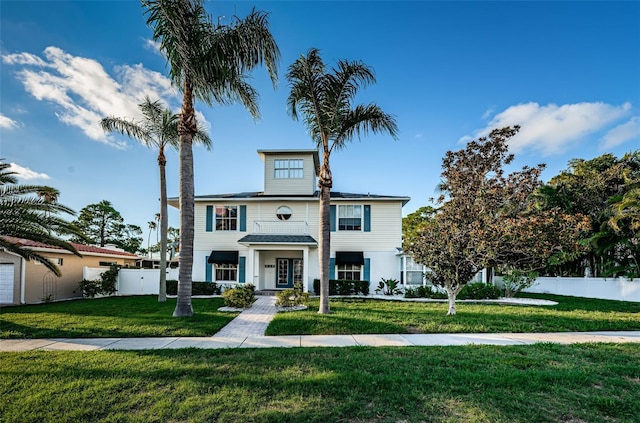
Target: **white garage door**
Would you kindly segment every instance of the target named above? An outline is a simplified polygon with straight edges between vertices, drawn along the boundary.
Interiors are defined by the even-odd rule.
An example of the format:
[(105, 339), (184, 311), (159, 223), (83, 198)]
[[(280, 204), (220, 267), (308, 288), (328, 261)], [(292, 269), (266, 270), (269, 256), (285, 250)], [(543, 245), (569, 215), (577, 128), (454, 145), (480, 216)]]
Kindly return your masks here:
[(0, 264), (0, 303), (13, 303), (14, 285), (14, 264)]

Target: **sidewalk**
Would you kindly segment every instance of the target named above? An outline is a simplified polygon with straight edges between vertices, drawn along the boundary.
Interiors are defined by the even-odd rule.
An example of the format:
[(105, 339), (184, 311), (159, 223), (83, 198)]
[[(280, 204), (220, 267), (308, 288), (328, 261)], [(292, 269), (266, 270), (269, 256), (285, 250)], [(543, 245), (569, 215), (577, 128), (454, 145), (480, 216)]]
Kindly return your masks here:
[(310, 335), (264, 336), (265, 330), (277, 312), (274, 296), (258, 296), (251, 308), (245, 310), (212, 337), (166, 337), (144, 338), (89, 338), (67, 339), (0, 339), (0, 352), (43, 350), (74, 350), (78, 351), (99, 350), (135, 350), (158, 349), (195, 348), (209, 349), (232, 348), (305, 347), (391, 346), (438, 346), (475, 345), (529, 345), (542, 342), (566, 344), (595, 342), (610, 343), (640, 343), (640, 331), (535, 333), (465, 334), (371, 334), (349, 335)]
[(296, 335), (292, 336), (198, 337), (134, 338), (93, 338), (71, 339), (40, 339), (24, 340), (4, 339), (0, 340), (0, 352), (43, 350), (127, 350), (196, 348), (209, 349), (234, 348), (301, 347), (396, 346), (435, 346), (478, 345), (529, 345), (541, 342), (547, 342), (563, 344), (596, 342), (603, 343), (640, 343), (640, 331), (627, 331), (625, 332), (575, 332), (553, 333), (513, 333), (491, 334), (400, 334), (386, 335), (382, 334), (342, 335)]

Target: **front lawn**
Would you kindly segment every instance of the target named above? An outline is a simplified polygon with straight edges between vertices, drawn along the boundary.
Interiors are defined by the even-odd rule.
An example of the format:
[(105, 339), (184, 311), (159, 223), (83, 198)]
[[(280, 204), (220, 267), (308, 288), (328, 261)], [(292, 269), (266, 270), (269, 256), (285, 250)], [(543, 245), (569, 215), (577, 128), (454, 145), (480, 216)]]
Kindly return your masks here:
[(172, 314), (176, 303), (176, 299), (170, 299), (163, 303), (158, 303), (157, 296), (135, 296), (131, 297), (115, 297), (85, 300), (76, 300), (44, 304), (1, 308), (0, 313), (0, 338), (69, 338), (92, 337), (149, 337), (172, 336), (212, 336), (239, 313), (225, 313), (216, 310), (224, 305), (222, 298), (200, 299), (192, 299), (195, 316), (190, 318), (173, 318)]
[(0, 353), (0, 395), (3, 405), (0, 421), (13, 422), (261, 422), (391, 422), (510, 423), (515, 422), (636, 423), (640, 414), (640, 344), (591, 344), (571, 345), (539, 344), (532, 346), (490, 346), (371, 348), (362, 347), (330, 348), (120, 351)]
[(267, 335), (395, 333), (468, 333), (598, 331), (640, 330), (640, 303), (535, 294), (525, 294), (530, 298), (550, 299), (559, 303), (555, 306), (533, 306), (468, 303), (458, 302), (456, 316), (447, 316), (447, 303), (422, 303), (356, 299), (330, 299), (331, 315), (317, 315), (318, 300), (312, 300), (309, 310), (277, 314), (267, 330)]

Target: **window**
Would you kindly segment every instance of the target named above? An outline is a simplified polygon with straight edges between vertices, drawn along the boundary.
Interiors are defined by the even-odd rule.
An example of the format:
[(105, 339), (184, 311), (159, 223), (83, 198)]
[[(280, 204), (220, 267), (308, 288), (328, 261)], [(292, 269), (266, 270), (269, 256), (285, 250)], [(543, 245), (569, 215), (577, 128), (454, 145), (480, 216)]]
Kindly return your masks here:
[(343, 231), (362, 231), (362, 205), (338, 205), (338, 230)]
[(361, 274), (362, 266), (358, 265), (350, 264), (343, 265), (337, 265), (337, 273), (338, 279), (345, 280), (361, 280)]
[(274, 177), (277, 179), (294, 179), (303, 178), (303, 163), (305, 162), (301, 159), (279, 159), (274, 161)]
[(100, 261), (99, 264), (99, 266), (104, 266), (109, 267), (116, 264), (116, 262)]
[(226, 263), (224, 264), (215, 264), (215, 281), (237, 281), (237, 274), (238, 264)]
[[(64, 265), (63, 264), (63, 258), (48, 258), (49, 262), (50, 262), (55, 265), (60, 266)], [(37, 261), (34, 261), (34, 264), (38, 265), (42, 265), (43, 264)]]
[(285, 206), (280, 206), (276, 211), (276, 215), (279, 220), (287, 220), (291, 217), (292, 213), (292, 211), (289, 207)]
[(405, 257), (406, 275), (406, 284), (411, 285), (423, 285), (424, 266), (415, 262), (412, 257), (407, 256)]
[(237, 229), (238, 215), (237, 206), (215, 206), (215, 227), (217, 231), (236, 231)]

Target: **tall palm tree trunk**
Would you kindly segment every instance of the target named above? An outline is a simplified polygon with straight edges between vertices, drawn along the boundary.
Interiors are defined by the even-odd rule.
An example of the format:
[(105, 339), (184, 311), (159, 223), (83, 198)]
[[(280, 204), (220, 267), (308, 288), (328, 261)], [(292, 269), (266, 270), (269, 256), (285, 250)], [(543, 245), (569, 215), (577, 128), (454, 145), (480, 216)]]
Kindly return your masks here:
[(318, 314), (330, 314), (329, 297), (330, 249), (330, 191), (332, 184), (331, 172), (329, 165), (328, 152), (325, 151), (323, 162), (319, 177), (319, 188), (320, 186), (319, 201), (320, 226), (319, 241), (320, 271), (320, 302)]
[(187, 76), (185, 83), (182, 110), (179, 123), (179, 144), (180, 202), (180, 259), (179, 278), (176, 307), (173, 314), (174, 317), (194, 316), (193, 308), (191, 303), (194, 231), (194, 175), (193, 162), (192, 139), (197, 130), (193, 101), (192, 83)]
[(166, 176), (166, 158), (164, 154), (164, 149), (161, 145), (159, 149), (158, 160), (160, 179), (160, 229), (161, 233), (160, 248), (160, 269), (159, 289), (158, 302), (166, 302), (166, 273), (167, 263), (166, 259), (168, 220), (167, 211)]

